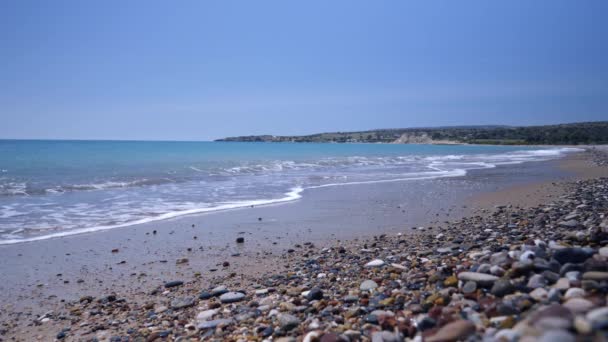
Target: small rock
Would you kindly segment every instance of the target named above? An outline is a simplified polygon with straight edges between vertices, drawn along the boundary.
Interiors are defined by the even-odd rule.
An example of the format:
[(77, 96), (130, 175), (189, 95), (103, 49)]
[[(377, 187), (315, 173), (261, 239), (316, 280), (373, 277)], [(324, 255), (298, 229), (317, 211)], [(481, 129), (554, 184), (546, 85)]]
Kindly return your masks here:
[(473, 322), (466, 320), (457, 320), (446, 325), (439, 329), (436, 333), (425, 340), (427, 342), (441, 342), (450, 341), (465, 340), (469, 335), (473, 334), (476, 330), (475, 324)]
[(548, 292), (544, 288), (540, 287), (538, 288), (537, 288), (528, 294), (532, 297), (532, 298), (538, 302), (541, 302), (547, 299), (548, 297)]
[(582, 278), (584, 280), (604, 281), (608, 281), (608, 272), (604, 272), (592, 271), (591, 272), (587, 272), (583, 273)]
[(462, 288), (462, 292), (465, 294), (469, 294), (474, 293), (477, 289), (477, 283), (472, 281), (466, 281)]
[(282, 313), (283, 314), (279, 314), (278, 319), (281, 330), (285, 331), (289, 331), (295, 328), (300, 324), (300, 320), (297, 317), (290, 314)]
[(563, 306), (569, 309), (573, 312), (578, 314), (579, 313), (584, 313), (590, 310), (594, 307), (593, 303), (583, 298), (571, 298), (564, 303)]
[(506, 279), (502, 278), (497, 281), (494, 284), (491, 290), (492, 294), (498, 297), (503, 297), (514, 292), (515, 292), (515, 287), (509, 279)]
[(584, 297), (585, 295), (585, 290), (584, 290), (580, 288), (569, 288), (564, 295), (564, 299), (569, 300), (567, 299), (576, 298)]
[(458, 274), (458, 279), (464, 281), (473, 281), (477, 283), (477, 285), (484, 287), (487, 286), (492, 286), (499, 278), (493, 275), (475, 272), (462, 272)]
[(199, 330), (213, 329), (219, 326), (226, 326), (230, 325), (234, 323), (234, 320), (230, 319), (216, 319), (216, 320), (200, 322), (198, 326), (197, 326)]
[(179, 286), (183, 285), (183, 281), (179, 281), (179, 280), (177, 281), (173, 281), (165, 283), (165, 288), (170, 288)]
[(321, 289), (317, 288), (312, 288), (308, 293), (306, 297), (308, 301), (317, 300), (321, 300), (323, 297), (323, 292)]
[(195, 303), (193, 298), (191, 297), (185, 297), (183, 298), (177, 298), (171, 301), (171, 308), (174, 309), (180, 309), (190, 307), (194, 305)]
[(375, 267), (380, 267), (384, 265), (385, 263), (384, 261), (379, 259), (376, 259), (371, 261), (367, 263), (366, 263), (364, 267), (368, 268)]
[(534, 289), (542, 287), (547, 285), (547, 280), (543, 277), (545, 276), (538, 274), (536, 274), (531, 277), (530, 278), (527, 284), (527, 287)]
[(553, 254), (553, 258), (562, 264), (568, 263), (572, 263), (576, 264), (585, 262), (588, 259), (593, 256), (593, 250), (586, 248), (561, 248), (555, 250)]
[(238, 292), (229, 292), (222, 294), (219, 298), (222, 303), (232, 303), (237, 302), (242, 300), (246, 297), (244, 293)]
[(361, 283), (360, 288), (361, 291), (369, 291), (378, 287), (378, 285), (375, 281), (371, 280), (366, 280)]

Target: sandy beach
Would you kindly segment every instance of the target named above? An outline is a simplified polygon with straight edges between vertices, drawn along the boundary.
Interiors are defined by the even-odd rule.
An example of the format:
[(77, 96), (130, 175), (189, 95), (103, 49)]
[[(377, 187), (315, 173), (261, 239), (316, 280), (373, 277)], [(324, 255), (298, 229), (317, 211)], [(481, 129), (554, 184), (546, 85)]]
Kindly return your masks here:
[[(608, 168), (595, 164), (590, 153), (578, 153), (559, 160), (503, 166), (493, 169), (471, 171), (466, 176), (425, 181), (343, 186), (308, 190), (300, 200), (288, 203), (190, 216), (152, 223), (54, 239), (0, 246), (0, 273), (4, 276), (0, 286), (1, 311), (0, 340), (47, 341), (57, 338), (71, 340), (90, 340), (95, 337), (102, 341), (116, 336), (141, 335), (144, 339), (162, 338), (162, 331), (170, 330), (169, 340), (188, 335), (186, 325), (196, 321), (195, 306), (204, 308), (204, 301), (184, 306), (185, 310), (173, 310), (173, 320), (159, 318), (161, 326), (147, 324), (137, 319), (119, 319), (119, 310), (103, 311), (99, 316), (83, 309), (76, 314), (73, 309), (87, 297), (102, 298), (109, 295), (122, 299), (132, 308), (125, 311), (148, 307), (160, 317), (176, 294), (189, 293), (224, 285), (241, 290), (248, 295), (263, 288), (261, 276), (292, 274), (294, 265), (324, 248), (344, 248), (353, 252), (385, 235), (417, 239), (422, 235), (436, 235), (452, 222), (479, 215), (492, 215), (498, 206), (506, 206), (524, 210), (556, 201), (569, 192), (566, 184), (608, 176)], [(175, 294), (172, 289), (157, 291), (165, 283), (178, 280), (185, 283)], [(221, 334), (217, 336), (206, 333), (199, 326), (195, 335), (210, 339), (233, 339)], [(302, 336), (299, 329), (280, 332), (277, 328), (275, 338), (283, 336)], [(248, 331), (243, 340), (264, 339), (264, 335)], [(245, 243), (235, 243), (236, 239), (243, 237)], [(146, 325), (149, 329), (147, 333), (140, 332)]]

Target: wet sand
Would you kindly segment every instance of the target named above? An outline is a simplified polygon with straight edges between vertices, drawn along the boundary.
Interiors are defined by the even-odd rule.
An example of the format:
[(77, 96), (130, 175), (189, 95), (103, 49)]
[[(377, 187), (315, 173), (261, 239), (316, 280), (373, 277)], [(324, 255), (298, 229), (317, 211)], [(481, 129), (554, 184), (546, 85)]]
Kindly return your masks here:
[[(19, 244), (0, 246), (0, 273), (4, 276), (0, 286), (0, 298), (3, 308), (0, 321), (14, 320), (17, 314), (26, 322), (69, 301), (88, 295), (99, 296), (113, 291), (131, 297), (141, 296), (165, 282), (175, 279), (208, 283), (232, 273), (244, 279), (272, 269), (281, 270), (287, 265), (284, 257), (292, 249), (307, 242), (320, 246), (332, 246), (343, 240), (361, 239), (384, 233), (408, 232), (417, 227), (437, 227), (447, 220), (453, 220), (500, 205), (534, 205), (561, 194), (559, 181), (595, 177), (606, 175), (606, 170), (593, 167), (585, 154), (577, 154), (558, 161), (538, 162), (472, 171), (465, 177), (322, 188), (304, 191), (302, 199), (283, 204), (182, 217), (170, 220), (100, 232)], [(236, 237), (245, 237), (245, 244), (235, 244)], [(188, 263), (176, 264), (180, 258), (188, 258)]]

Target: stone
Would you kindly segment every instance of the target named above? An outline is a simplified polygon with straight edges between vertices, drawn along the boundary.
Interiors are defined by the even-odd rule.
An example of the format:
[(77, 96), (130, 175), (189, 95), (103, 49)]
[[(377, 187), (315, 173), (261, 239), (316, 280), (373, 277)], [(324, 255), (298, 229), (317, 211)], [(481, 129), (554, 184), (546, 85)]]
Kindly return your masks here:
[(541, 302), (547, 299), (548, 297), (548, 292), (544, 288), (540, 287), (538, 288), (537, 288), (528, 294), (532, 297), (532, 298), (538, 302)]
[(209, 299), (213, 297), (210, 292), (204, 291), (202, 291), (199, 295), (199, 299), (204, 300), (205, 300)]
[(506, 279), (502, 278), (497, 281), (494, 284), (491, 290), (492, 294), (498, 297), (502, 297), (512, 293), (515, 292), (515, 287), (509, 279)]
[(606, 328), (608, 325), (608, 307), (602, 307), (589, 311), (586, 315), (586, 319), (595, 327), (602, 328)]
[(300, 324), (300, 320), (297, 317), (290, 314), (283, 313), (278, 315), (278, 320), (281, 330), (285, 331), (289, 331), (295, 328)]
[(558, 223), (560, 227), (574, 228), (578, 227), (580, 224), (577, 220), (571, 219), (572, 220), (562, 221)]
[(583, 334), (586, 335), (591, 333), (593, 329), (591, 322), (584, 317), (582, 316), (576, 316), (574, 320), (574, 327), (579, 334)]
[(561, 305), (557, 304), (551, 304), (532, 313), (530, 319), (530, 323), (536, 326), (536, 325), (553, 328), (557, 327), (560, 329), (569, 329), (573, 318), (572, 312), (565, 307)]
[(505, 270), (499, 266), (495, 265), (493, 265), (490, 269), (490, 274), (501, 277), (502, 276), (505, 274)]
[(508, 264), (512, 261), (509, 256), (507, 251), (503, 251), (496, 253), (492, 254), (490, 258), (490, 262), (492, 265), (501, 266)]
[(369, 268), (376, 267), (380, 267), (384, 265), (386, 263), (382, 260), (378, 259), (375, 259), (371, 261), (367, 263), (366, 263), (364, 267)]
[(498, 277), (493, 275), (475, 272), (462, 272), (458, 274), (458, 279), (464, 281), (472, 281), (476, 282), (478, 286), (486, 287), (487, 286), (491, 286), (495, 281), (499, 279)]
[(599, 255), (603, 257), (608, 257), (608, 246), (604, 247), (603, 247), (598, 250)]
[(170, 288), (179, 286), (183, 285), (183, 281), (179, 281), (179, 280), (177, 281), (171, 281), (164, 284), (165, 288)]
[(562, 248), (554, 251), (553, 258), (562, 264), (568, 263), (572, 263), (576, 264), (585, 262), (588, 258), (592, 257), (594, 253), (593, 249), (585, 248)]
[(236, 239), (236, 243), (240, 243), (238, 244), (244, 243), (244, 237), (239, 237)]
[(211, 310), (207, 310), (199, 312), (196, 318), (198, 322), (201, 322), (210, 320), (213, 316), (217, 314), (218, 310), (216, 309), (209, 309)]
[(569, 288), (564, 295), (564, 299), (569, 300), (567, 299), (576, 298), (584, 297), (586, 292), (586, 291), (580, 288)]
[(519, 338), (520, 334), (516, 331), (511, 329), (502, 329), (495, 334), (493, 340), (497, 341), (512, 342), (516, 342)]
[(576, 340), (575, 336), (568, 332), (569, 331), (561, 330), (550, 330), (548, 331), (547, 331), (542, 335), (538, 339), (539, 342), (575, 342)]
[(369, 291), (374, 289), (378, 287), (378, 285), (375, 281), (371, 280), (366, 280), (361, 283), (360, 288), (361, 291)]
[(155, 308), (154, 313), (155, 313), (157, 314), (162, 313), (168, 310), (169, 309), (165, 306), (160, 306)]
[(532, 251), (529, 250), (522, 253), (519, 258), (519, 261), (522, 262), (526, 263), (527, 262), (531, 262), (533, 261), (535, 257), (535, 253)]
[(172, 300), (170, 304), (171, 308), (174, 309), (180, 309), (189, 307), (194, 306), (195, 303), (194, 298), (190, 297), (185, 297), (181, 298), (177, 298)]
[[(372, 342), (402, 342), (403, 340), (403, 336), (402, 334), (397, 332), (383, 331), (378, 331), (380, 332), (374, 332), (372, 335)], [(339, 341), (337, 338), (335, 341)]]
[(230, 319), (215, 319), (217, 320), (206, 321), (202, 322), (197, 326), (199, 330), (213, 329), (219, 326), (226, 326), (230, 325), (234, 323), (234, 320)]
[(466, 281), (462, 288), (462, 292), (465, 294), (469, 294), (474, 293), (477, 289), (477, 283), (472, 281)]
[(529, 278), (529, 280), (527, 284), (527, 287), (534, 289), (545, 286), (547, 285), (547, 281), (544, 277), (543, 275), (538, 274), (534, 274), (533, 276)]
[(226, 286), (220, 285), (222, 286), (218, 286), (213, 289), (212, 289), (210, 293), (212, 297), (216, 297), (228, 292), (229, 292)]
[(585, 280), (603, 281), (607, 281), (608, 279), (608, 272), (604, 272), (593, 271), (589, 272), (586, 272), (582, 274), (582, 279)]
[(435, 334), (425, 339), (425, 342), (440, 342), (453, 341), (464, 340), (476, 331), (475, 323), (467, 320), (457, 320), (447, 324), (439, 329)]
[(458, 280), (457, 277), (453, 276), (450, 276), (444, 280), (444, 286), (449, 287), (454, 287), (458, 284)]
[(569, 279), (565, 278), (560, 278), (552, 287), (559, 290), (566, 290), (570, 288), (570, 283)]
[(320, 300), (322, 299), (324, 295), (322, 290), (318, 288), (314, 288), (310, 290), (306, 296), (307, 300), (311, 301), (314, 300)]
[(577, 314), (580, 313), (584, 313), (590, 310), (594, 307), (593, 303), (583, 298), (571, 298), (564, 303), (563, 306), (569, 309), (573, 312)]
[(238, 292), (229, 292), (222, 294), (219, 298), (222, 303), (232, 303), (237, 302), (242, 300), (246, 297), (244, 293)]

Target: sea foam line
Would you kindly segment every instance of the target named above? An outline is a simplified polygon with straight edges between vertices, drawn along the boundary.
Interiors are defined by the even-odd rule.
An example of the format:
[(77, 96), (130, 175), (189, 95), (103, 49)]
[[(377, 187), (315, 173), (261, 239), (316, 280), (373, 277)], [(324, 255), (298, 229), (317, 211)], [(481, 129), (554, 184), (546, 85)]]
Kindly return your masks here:
[(286, 196), (278, 199), (246, 201), (242, 202), (227, 203), (213, 207), (191, 209), (171, 212), (155, 216), (115, 225), (110, 225), (82, 228), (35, 237), (20, 239), (16, 239), (0, 240), (0, 245), (4, 245), (25, 242), (30, 242), (81, 234), (107, 230), (142, 224), (152, 222), (170, 219), (182, 216), (210, 212), (214, 212), (256, 206), (261, 206), (293, 201), (302, 197), (301, 194), (305, 189), (301, 187), (295, 187), (285, 194)]

